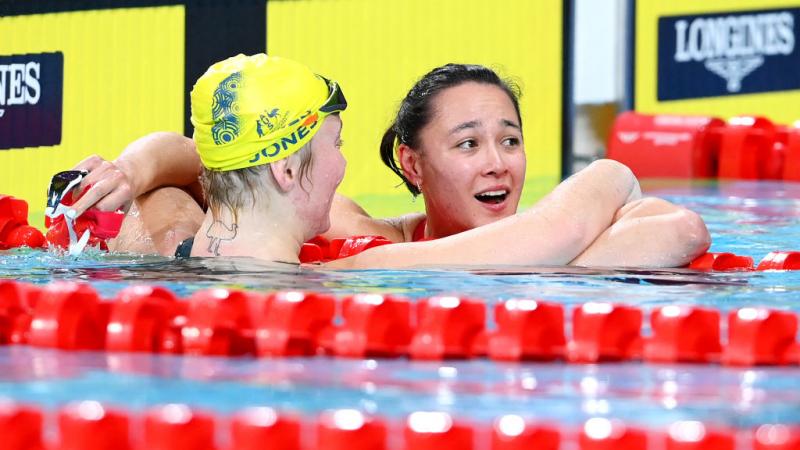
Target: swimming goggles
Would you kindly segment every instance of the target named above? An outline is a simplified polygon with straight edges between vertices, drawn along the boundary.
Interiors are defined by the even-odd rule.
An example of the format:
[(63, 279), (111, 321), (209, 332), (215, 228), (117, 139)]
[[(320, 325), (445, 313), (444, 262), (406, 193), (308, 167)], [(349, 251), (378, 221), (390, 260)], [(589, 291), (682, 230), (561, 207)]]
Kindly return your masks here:
[(88, 174), (88, 171), (82, 170), (71, 170), (57, 173), (52, 177), (47, 195), (47, 205), (45, 211), (45, 215), (51, 219), (55, 219), (60, 216), (63, 216), (68, 230), (70, 242), (68, 250), (69, 255), (77, 255), (81, 253), (89, 241), (90, 235), (90, 231), (86, 230), (78, 240), (74, 225), (76, 218), (65, 213), (72, 210), (67, 206), (61, 203), (65, 196), (80, 185), (80, 184)]
[(347, 106), (347, 102), (341, 89), (337, 82), (318, 75), (321, 79), (325, 81), (328, 87), (329, 96), (323, 105), (319, 109), (320, 112), (327, 114), (344, 111)]

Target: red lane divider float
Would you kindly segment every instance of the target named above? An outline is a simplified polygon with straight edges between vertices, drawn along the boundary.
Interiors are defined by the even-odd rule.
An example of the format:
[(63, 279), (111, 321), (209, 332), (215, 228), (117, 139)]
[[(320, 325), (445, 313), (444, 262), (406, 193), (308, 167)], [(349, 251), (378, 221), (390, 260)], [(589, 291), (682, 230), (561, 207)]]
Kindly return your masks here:
[(728, 343), (723, 354), (723, 363), (731, 365), (749, 366), (758, 365), (778, 365), (797, 364), (798, 354), (798, 345), (795, 341), (798, 329), (798, 319), (794, 313), (763, 308), (751, 308), (747, 307), (730, 312), (728, 318)]
[[(412, 412), (403, 419), (390, 419), (351, 409), (328, 410), (312, 416), (300, 416), (266, 407), (250, 407), (226, 416), (192, 408), (183, 404), (158, 405), (140, 413), (109, 407), (93, 400), (66, 404), (52, 414), (57, 420), (46, 420), (51, 413), (35, 407), (7, 402), (0, 403), (0, 441), (7, 450), (228, 450), (282, 449), (291, 450), (426, 450), (457, 449), (521, 450), (525, 449), (554, 450), (576, 448), (582, 450), (650, 450), (658, 447), (668, 450), (795, 450), (800, 443), (800, 429), (797, 425), (765, 424), (749, 429), (736, 429), (695, 421), (677, 421), (662, 427), (646, 427), (611, 418), (590, 418), (581, 425), (538, 422), (516, 415), (504, 415), (491, 422), (468, 421), (445, 412), (429, 411)], [(57, 427), (57, 432), (49, 432), (48, 426)]]
[(733, 430), (719, 427), (709, 426), (700, 422), (694, 421), (680, 421), (669, 426), (666, 441), (666, 450), (734, 450), (736, 445), (735, 435)]
[(485, 330), (486, 320), (486, 306), (482, 301), (458, 297), (442, 296), (428, 299), (416, 303), (417, 309), (418, 324), (410, 345), (409, 353), (412, 359), (435, 360), (450, 358), (469, 358), (485, 354), (486, 338)]
[(131, 450), (130, 433), (130, 420), (126, 412), (107, 408), (95, 401), (85, 401), (68, 405), (60, 410), (58, 416), (59, 437), (58, 450)]
[[(571, 338), (566, 340), (564, 309), (560, 304), (530, 299), (510, 299), (494, 304), (494, 329), (487, 322), (487, 305), (480, 300), (450, 296), (433, 297), (414, 302), (404, 298), (375, 294), (354, 295), (339, 299), (325, 294), (291, 291), (268, 294), (222, 289), (200, 290), (187, 299), (179, 299), (166, 288), (134, 285), (119, 292), (114, 300), (103, 300), (89, 284), (58, 282), (43, 287), (3, 280), (0, 284), (0, 344), (21, 344), (66, 350), (92, 350), (232, 356), (281, 357), (327, 355), (339, 357), (407, 357), (420, 360), (465, 359), (483, 357), (498, 361), (561, 360), (578, 363), (595, 363), (638, 360), (657, 363), (718, 363), (737, 366), (800, 364), (800, 345), (797, 341), (798, 317), (794, 312), (750, 307), (735, 309), (724, 315), (715, 309), (685, 305), (662, 306), (649, 312), (651, 336), (642, 336), (643, 310), (634, 306), (612, 303), (590, 302), (574, 307), (571, 318)], [(721, 339), (721, 330), (727, 330), (727, 339)]]
[(752, 116), (732, 117), (727, 123), (716, 117), (673, 115), (650, 115), (633, 112), (626, 112), (617, 116), (609, 136), (607, 157), (619, 161), (631, 168), (637, 177), (680, 178), (766, 179), (800, 181), (800, 128), (796, 122), (792, 127), (776, 124), (764, 117)]
[(387, 427), (385, 421), (379, 418), (368, 416), (357, 410), (340, 410), (323, 412), (318, 419), (316, 428), (317, 438), (316, 448), (330, 450), (370, 450), (386, 448), (387, 436)]
[(412, 304), (406, 299), (374, 294), (363, 294), (344, 298), (342, 308), (343, 325), (328, 331), (331, 336), (326, 346), (334, 355), (353, 357), (398, 357), (406, 354), (413, 334), (412, 321)]
[(558, 450), (561, 444), (561, 433), (556, 425), (529, 421), (519, 415), (505, 415), (496, 420), (492, 429), (491, 446), (492, 450), (526, 450), (530, 449), (545, 450)]
[(773, 271), (800, 270), (800, 252), (794, 251), (776, 251), (768, 253), (755, 268), (752, 257), (737, 255), (732, 253), (722, 252), (717, 253), (713, 252), (706, 253), (698, 257), (689, 264), (688, 268), (696, 270), (709, 271)]
[(753, 259), (750, 257), (736, 255), (732, 253), (723, 252), (721, 253), (708, 253), (704, 254), (692, 261), (689, 265), (690, 269), (709, 271), (748, 271), (753, 270)]
[(772, 270), (800, 270), (800, 252), (790, 251), (779, 251), (777, 252), (771, 252), (762, 259), (755, 270), (761, 271)]
[(573, 312), (573, 336), (567, 347), (567, 357), (570, 362), (591, 363), (605, 361), (618, 361), (634, 359), (640, 355), (642, 342), (640, 337), (643, 312), (637, 308), (626, 305), (594, 302), (590, 302), (575, 308)]
[(769, 424), (758, 427), (754, 434), (753, 445), (753, 450), (795, 450), (800, 448), (800, 428), (796, 425), (790, 426), (784, 425)]
[(322, 333), (331, 327), (336, 308), (336, 300), (331, 296), (321, 294), (297, 292), (281, 292), (268, 297), (264, 312), (254, 319), (256, 330), (256, 351), (259, 356), (306, 356), (322, 352), (321, 339)]
[(9, 402), (2, 402), (0, 405), (0, 441), (5, 450), (38, 450), (43, 448), (43, 441), (42, 437), (44, 414), (39, 410), (33, 407), (21, 405), (17, 405)]
[(45, 238), (42, 232), (28, 224), (28, 205), (26, 201), (9, 196), (0, 194), (0, 250), (25, 246), (33, 248), (41, 248), (45, 246)]
[(488, 354), (490, 359), (516, 361), (523, 360), (552, 360), (563, 357), (566, 343), (564, 332), (564, 310), (561, 304), (541, 301), (521, 299), (511, 299), (496, 304), (494, 312), (497, 331), (490, 335), (488, 343)]
[(652, 336), (645, 344), (644, 358), (648, 361), (659, 362), (672, 362), (705, 363), (719, 360), (719, 355), (721, 351), (720, 336), (720, 313), (716, 310), (694, 306), (686, 306), (670, 305), (653, 310), (650, 316)]
[(588, 420), (580, 430), (578, 441), (580, 450), (647, 450), (648, 438), (645, 430), (625, 424), (623, 421), (603, 418), (594, 418)]
[[(106, 349), (110, 351), (148, 352), (156, 353), (176, 351), (175, 344), (169, 344), (175, 340), (170, 337), (180, 333), (180, 329), (174, 329), (176, 316), (185, 316), (186, 303), (179, 301), (173, 293), (165, 288), (146, 286), (131, 286), (120, 291), (112, 305), (109, 321), (107, 326)], [(178, 340), (178, 351), (182, 352), (182, 340)]]
[(301, 427), (300, 418), (291, 414), (283, 413), (267, 407), (250, 407), (235, 414), (230, 422), (231, 432), (231, 448), (238, 450), (261, 450), (265, 448), (265, 443), (270, 443), (271, 448), (282, 449), (301, 449)]

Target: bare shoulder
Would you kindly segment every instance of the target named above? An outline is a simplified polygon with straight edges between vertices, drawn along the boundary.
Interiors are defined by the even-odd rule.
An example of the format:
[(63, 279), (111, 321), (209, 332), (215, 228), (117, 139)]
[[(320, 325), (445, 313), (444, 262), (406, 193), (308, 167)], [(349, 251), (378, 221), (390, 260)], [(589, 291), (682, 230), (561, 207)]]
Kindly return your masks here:
[(334, 198), (330, 212), (331, 224), (329, 229), (323, 236), (329, 239), (361, 235), (381, 235), (394, 242), (406, 242), (411, 240), (415, 228), (426, 215), (417, 213), (390, 218), (375, 218), (369, 215), (363, 208), (350, 198), (337, 194)]

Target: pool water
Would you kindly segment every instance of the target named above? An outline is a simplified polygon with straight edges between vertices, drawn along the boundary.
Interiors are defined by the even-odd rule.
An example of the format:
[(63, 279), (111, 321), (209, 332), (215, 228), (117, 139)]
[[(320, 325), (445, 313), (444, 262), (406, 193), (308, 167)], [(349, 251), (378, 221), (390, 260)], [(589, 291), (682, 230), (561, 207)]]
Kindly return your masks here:
[[(716, 365), (613, 363), (580, 365), (561, 363), (500, 363), (488, 360), (430, 362), (316, 357), (284, 359), (226, 358), (59, 351), (21, 346), (0, 347), (0, 396), (53, 408), (74, 400), (95, 399), (137, 411), (161, 403), (180, 402), (225, 414), (251, 405), (266, 405), (310, 414), (332, 408), (353, 408), (388, 417), (402, 417), (416, 410), (439, 410), (479, 422), (512, 413), (574, 425), (591, 417), (606, 416), (657, 427), (678, 420), (699, 420), (743, 428), (763, 423), (800, 423), (800, 367), (733, 368)], [(800, 272), (733, 272), (705, 273), (686, 269), (647, 270), (546, 267), (453, 267), (398, 271), (335, 271), (272, 265), (248, 259), (191, 259), (178, 261), (162, 257), (88, 254), (73, 258), (38, 251), (14, 250), (0, 256), (0, 277), (41, 284), (57, 280), (82, 280), (90, 283), (103, 297), (113, 297), (120, 289), (133, 283), (164, 285), (181, 297), (209, 287), (266, 290), (300, 289), (341, 295), (368, 292), (398, 294), (415, 299), (441, 294), (453, 294), (481, 299), (490, 305), (508, 298), (546, 299), (570, 306), (596, 300), (637, 305), (645, 310), (668, 304), (697, 304), (725, 311), (746, 306), (762, 306), (799, 312)], [(800, 247), (800, 184), (732, 182), (715, 184), (654, 185), (649, 192), (699, 211), (707, 222), (713, 238), (712, 251), (727, 251), (760, 259), (772, 250), (792, 250)]]

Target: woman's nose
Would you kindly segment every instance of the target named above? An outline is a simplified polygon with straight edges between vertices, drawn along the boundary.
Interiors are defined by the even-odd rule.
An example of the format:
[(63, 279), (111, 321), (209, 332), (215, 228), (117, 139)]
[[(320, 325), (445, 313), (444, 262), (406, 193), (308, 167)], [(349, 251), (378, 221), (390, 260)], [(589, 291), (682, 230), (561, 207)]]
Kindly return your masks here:
[(508, 171), (508, 167), (503, 150), (498, 144), (488, 146), (485, 157), (484, 175), (493, 175), (495, 176), (504, 174)]

